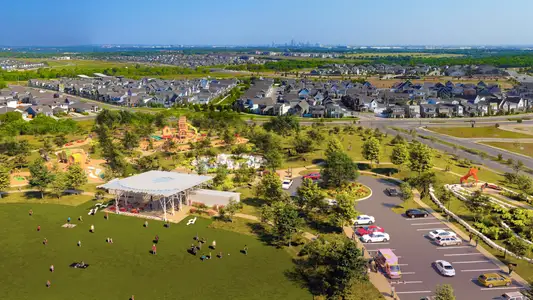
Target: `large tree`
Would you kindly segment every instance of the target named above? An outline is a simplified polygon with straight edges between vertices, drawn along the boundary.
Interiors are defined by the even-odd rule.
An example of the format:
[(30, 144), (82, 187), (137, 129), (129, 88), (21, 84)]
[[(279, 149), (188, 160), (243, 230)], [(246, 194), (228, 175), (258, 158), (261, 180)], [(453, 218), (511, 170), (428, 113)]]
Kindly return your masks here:
[(374, 162), (378, 164), (379, 164), (379, 159), (381, 152), (381, 148), (379, 140), (375, 137), (371, 137), (365, 141), (362, 146), (362, 156), (372, 164)]
[(290, 135), (294, 131), (299, 131), (300, 125), (298, 121), (295, 116), (291, 115), (284, 115), (278, 116), (273, 118), (269, 121), (264, 124), (263, 126), (266, 130), (275, 132), (280, 135), (285, 136)]
[(139, 145), (139, 136), (135, 133), (131, 131), (126, 131), (123, 137), (122, 142), (123, 147), (127, 150), (130, 151), (138, 147)]
[(159, 161), (156, 155), (147, 155), (149, 156), (144, 156), (138, 159), (137, 162), (137, 169), (141, 172), (145, 172), (153, 170), (157, 170), (161, 168), (160, 167)]
[(74, 164), (71, 164), (68, 168), (66, 175), (67, 188), (77, 189), (82, 186), (88, 183), (87, 175), (81, 166), (77, 163)]
[(394, 147), (391, 154), (390, 159), (393, 164), (398, 166), (399, 167), (400, 167), (408, 161), (409, 155), (409, 150), (406, 144), (402, 143), (397, 143)]
[(417, 172), (420, 174), (424, 172), (429, 171), (433, 167), (433, 163), (432, 159), (433, 157), (431, 148), (424, 144), (417, 142), (411, 144), (409, 151), (409, 167), (412, 171)]
[(215, 186), (219, 186), (223, 184), (226, 180), (228, 176), (229, 172), (229, 171), (226, 165), (222, 164), (224, 165), (219, 165), (216, 170), (216, 174), (214, 178), (213, 179), (213, 183)]
[(313, 149), (313, 140), (300, 134), (298, 134), (292, 141), (293, 146), (296, 152), (300, 154), (311, 152)]
[(464, 203), (467, 208), (474, 214), (474, 219), (477, 223), (478, 217), (479, 219), (480, 215), (483, 220), (485, 213), (489, 209), (490, 199), (489, 197), (484, 195), (481, 191), (475, 191)]
[(37, 188), (40, 192), (42, 198), (44, 198), (44, 192), (46, 189), (54, 179), (53, 174), (49, 171), (44, 162), (41, 158), (37, 158), (31, 165), (30, 163), (29, 169), (31, 177), (30, 176), (29, 184), (33, 187)]
[(276, 149), (270, 149), (270, 150), (264, 153), (264, 158), (266, 161), (265, 165), (268, 170), (273, 171), (277, 170), (282, 165), (283, 157), (280, 151)]
[(59, 199), (66, 189), (69, 188), (69, 181), (68, 174), (63, 172), (59, 172), (54, 175), (54, 177), (53, 181), (49, 184), (51, 194)]
[(337, 204), (332, 207), (330, 217), (332, 224), (336, 226), (342, 227), (347, 224), (351, 224), (351, 220), (356, 218), (358, 213), (355, 208), (356, 204), (354, 198), (346, 193), (339, 193), (336, 197)]
[(342, 151), (340, 152), (344, 151), (344, 149), (339, 139), (334, 136), (332, 136), (329, 141), (326, 149), (324, 154), (326, 158), (327, 157), (330, 156), (332, 153)]
[(10, 176), (9, 169), (0, 166), (0, 198), (2, 197), (2, 193), (1, 192), (6, 190), (6, 189), (10, 187)]
[(322, 178), (326, 186), (337, 187), (346, 183), (350, 181), (356, 180), (358, 176), (357, 166), (347, 154), (341, 151), (334, 151), (329, 154), (326, 158), (326, 163), (324, 167), (321, 171)]
[(355, 281), (366, 281), (367, 278), (365, 274), (367, 262), (362, 253), (355, 242), (343, 235), (335, 234), (323, 235), (305, 245), (300, 254), (304, 257), (301, 263), (296, 267), (298, 272), (308, 283), (314, 294), (325, 295), (332, 299), (350, 299), (346, 297)]
[(292, 239), (296, 233), (298, 233), (303, 225), (303, 219), (299, 215), (298, 211), (292, 203), (279, 201), (273, 203), (270, 206), (266, 205), (262, 207), (262, 220), (267, 223), (272, 225), (272, 233), (282, 245), (287, 243), (290, 248)]
[(301, 209), (305, 209), (306, 211), (310, 211), (316, 208), (319, 209), (323, 209), (325, 202), (325, 194), (322, 190), (317, 183), (310, 179), (304, 179), (302, 185), (298, 186), (297, 193), (296, 202)]
[(259, 184), (256, 188), (256, 192), (257, 196), (261, 197), (266, 200), (274, 202), (284, 200), (284, 196), (285, 194), (282, 189), (282, 185), (280, 179), (276, 173), (268, 173), (264, 175)]

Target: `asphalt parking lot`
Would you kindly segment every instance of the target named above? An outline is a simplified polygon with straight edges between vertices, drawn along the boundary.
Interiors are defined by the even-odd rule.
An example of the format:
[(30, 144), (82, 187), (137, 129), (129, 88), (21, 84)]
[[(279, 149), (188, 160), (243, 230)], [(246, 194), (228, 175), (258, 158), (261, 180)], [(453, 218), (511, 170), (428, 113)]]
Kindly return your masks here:
[[(523, 287), (515, 282), (509, 287), (500, 287), (486, 288), (478, 284), (477, 278), (481, 273), (496, 272), (502, 272), (498, 267), (466, 241), (463, 241), (463, 245), (442, 247), (435, 245), (426, 235), (431, 231), (437, 229), (449, 229), (445, 224), (433, 217), (411, 219), (395, 213), (390, 209), (402, 202), (398, 197), (389, 197), (383, 192), (386, 188), (394, 185), (385, 180), (361, 175), (359, 181), (373, 189), (373, 195), (370, 199), (358, 202), (357, 208), (361, 213), (374, 216), (376, 220), (375, 224), (384, 228), (391, 238), (389, 242), (383, 243), (365, 244), (366, 249), (372, 254), (381, 248), (390, 248), (399, 257), (399, 261), (402, 272), (402, 278), (391, 282), (401, 300), (418, 300), (423, 297), (433, 295), (437, 284), (452, 284), (457, 299), (499, 299), (503, 293), (517, 290)], [(456, 271), (456, 276), (451, 278), (442, 276), (431, 264), (437, 260), (444, 260), (450, 262)]]

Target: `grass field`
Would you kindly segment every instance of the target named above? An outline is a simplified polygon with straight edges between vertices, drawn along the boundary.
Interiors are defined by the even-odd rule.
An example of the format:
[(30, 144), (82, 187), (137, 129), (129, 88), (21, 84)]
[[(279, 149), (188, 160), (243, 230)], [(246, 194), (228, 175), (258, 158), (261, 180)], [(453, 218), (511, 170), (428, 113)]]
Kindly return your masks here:
[(491, 146), (503, 149), (520, 154), (527, 155), (525, 156), (533, 157), (533, 143), (515, 143), (493, 142), (483, 142), (480, 144), (485, 144)]
[[(287, 279), (284, 273), (293, 266), (288, 251), (265, 245), (257, 237), (240, 234), (228, 231), (209, 228), (211, 221), (200, 218), (193, 227), (175, 223), (169, 228), (163, 228), (162, 223), (151, 220), (148, 228), (143, 228), (143, 219), (111, 215), (107, 222), (100, 213), (95, 216), (87, 216), (88, 204), (77, 207), (54, 205), (4, 204), (0, 210), (0, 237), (2, 269), (0, 299), (128, 299), (133, 294), (138, 299), (312, 299), (311, 293)], [(204, 262), (186, 252), (196, 234), (211, 241), (217, 240), (217, 251), (223, 251), (224, 258), (215, 258)], [(69, 216), (74, 220), (82, 214), (85, 222), (72, 229), (61, 228)], [(84, 270), (69, 268), (70, 263), (82, 260), (91, 266)], [(157, 256), (149, 254), (156, 233), (160, 238)], [(245, 245), (249, 246), (248, 256), (239, 252)], [(87, 232), (91, 223), (95, 225), (95, 234)], [(107, 236), (113, 238), (114, 244), (105, 243)], [(48, 290), (45, 286), (47, 279), (53, 284)], [(33, 218), (27, 215), (30, 208), (34, 210)], [(51, 273), (48, 267), (55, 265), (55, 272)], [(200, 253), (209, 253), (205, 245)], [(48, 246), (42, 243), (44, 238), (48, 238)], [(79, 239), (82, 243), (82, 247), (75, 246)], [(35, 231), (38, 224), (42, 228), (40, 232)]]
[(37, 58), (35, 59), (24, 59), (24, 61), (37, 62), (46, 62), (50, 68), (107, 68), (118, 67), (131, 66), (135, 64), (130, 63), (114, 62), (99, 60), (78, 60), (74, 59), (70, 60), (56, 60)]
[(512, 139), (527, 138), (533, 138), (533, 135), (531, 135), (510, 131), (506, 131), (492, 126), (490, 127), (473, 127), (475, 128), (467, 127), (433, 127), (427, 128), (431, 131), (452, 136), (462, 138), (508, 138)]

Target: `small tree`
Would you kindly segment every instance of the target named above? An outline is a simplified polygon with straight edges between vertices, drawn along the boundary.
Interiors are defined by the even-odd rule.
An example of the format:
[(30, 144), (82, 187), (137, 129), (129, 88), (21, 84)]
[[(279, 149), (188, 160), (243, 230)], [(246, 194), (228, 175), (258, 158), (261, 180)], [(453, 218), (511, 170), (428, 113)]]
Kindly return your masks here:
[(357, 166), (347, 154), (341, 151), (334, 151), (329, 154), (326, 158), (326, 164), (321, 171), (322, 179), (324, 180), (324, 184), (331, 187), (335, 186), (336, 187), (340, 186), (352, 180), (356, 180), (359, 174), (357, 168)]
[(264, 156), (266, 163), (265, 165), (269, 170), (274, 171), (278, 169), (281, 166), (283, 158), (282, 155), (279, 150), (275, 149), (271, 149), (265, 153)]
[(283, 199), (284, 192), (283, 192), (280, 178), (278, 177), (276, 173), (269, 173), (264, 175), (260, 183), (256, 189), (256, 195), (263, 198), (263, 199), (268, 200), (274, 202)]
[(69, 187), (69, 181), (68, 174), (63, 172), (59, 172), (54, 175), (54, 179), (49, 186), (50, 188), (50, 193), (54, 196), (55, 196), (59, 199), (67, 188)]
[(313, 141), (309, 138), (299, 134), (292, 142), (294, 148), (297, 153), (301, 154), (311, 152), (313, 149)]
[(125, 149), (129, 151), (130, 151), (138, 147), (139, 145), (139, 136), (133, 132), (131, 131), (126, 131), (122, 140), (122, 144)]
[(504, 160), (503, 159), (503, 156), (500, 152), (497, 156), (497, 160), (500, 161)]
[(362, 155), (365, 159), (370, 161), (371, 165), (375, 161), (378, 165), (379, 163), (379, 159), (381, 152), (381, 148), (379, 140), (375, 137), (371, 137), (365, 141), (362, 146)]
[(333, 224), (337, 226), (343, 227), (347, 223), (351, 223), (351, 220), (356, 218), (358, 213), (355, 208), (355, 199), (346, 193), (339, 193), (336, 197), (337, 204), (332, 207), (330, 218)]
[(67, 143), (67, 140), (64, 134), (59, 134), (61, 135), (57, 135), (54, 139), (54, 143), (57, 145), (55, 146), (61, 147)]
[(42, 198), (44, 198), (44, 192), (48, 185), (53, 182), (54, 177), (45, 165), (43, 160), (41, 158), (37, 158), (29, 167), (31, 177), (28, 183), (33, 187), (37, 188), (40, 192)]
[(298, 211), (293, 204), (285, 202), (276, 202), (269, 206), (265, 205), (262, 209), (262, 221), (273, 224), (273, 228), (272, 233), (281, 243), (286, 244), (290, 247), (293, 236), (299, 231), (303, 225), (303, 219), (299, 216)]
[(216, 174), (214, 178), (213, 179), (213, 184), (216, 186), (222, 185), (228, 177), (229, 171), (226, 165), (219, 165), (216, 170)]
[(2, 194), (1, 191), (5, 191), (10, 185), (10, 174), (8, 169), (6, 168), (1, 167), (0, 170), (0, 198), (2, 198)]
[(407, 182), (402, 182), (400, 185), (401, 198), (405, 201), (410, 200), (413, 198), (413, 194), (411, 185)]
[(393, 164), (398, 166), (399, 167), (400, 167), (405, 163), (408, 161), (409, 155), (409, 150), (406, 144), (402, 143), (399, 143), (394, 146), (390, 159)]
[(524, 256), (530, 248), (530, 246), (520, 239), (515, 236), (513, 236), (507, 240), (506, 243), (508, 246), (509, 251), (510, 251), (520, 256)]
[(516, 174), (517, 174), (523, 169), (524, 165), (524, 163), (520, 160), (518, 160), (512, 164), (512, 167)]
[(442, 284), (444, 285), (438, 285), (435, 292), (435, 300), (455, 300), (456, 298), (454, 294), (454, 291), (451, 285), (447, 284)]
[(320, 188), (317, 183), (314, 182), (310, 179), (304, 179), (302, 184), (297, 190), (297, 195), (296, 200), (299, 207), (308, 211), (308, 212), (316, 208), (320, 209), (323, 208), (325, 196), (324, 192)]
[(65, 173), (65, 177), (67, 188), (79, 189), (78, 188), (84, 185), (88, 182), (87, 176), (84, 171), (78, 163), (77, 163), (70, 165), (66, 174)]
[(231, 222), (233, 222), (233, 218), (235, 214), (243, 208), (243, 204), (241, 202), (237, 202), (236, 200), (232, 198), (227, 205), (220, 210), (220, 215), (223, 220), (227, 220)]
[(424, 172), (429, 171), (433, 166), (432, 157), (432, 153), (431, 148), (423, 144), (418, 142), (414, 142), (411, 146), (409, 150), (409, 167), (412, 171), (417, 172), (420, 174)]
[(331, 155), (332, 153), (340, 151), (344, 151), (343, 147), (340, 141), (334, 136), (329, 140), (329, 141), (326, 149), (324, 155), (325, 153), (325, 157), (327, 157)]

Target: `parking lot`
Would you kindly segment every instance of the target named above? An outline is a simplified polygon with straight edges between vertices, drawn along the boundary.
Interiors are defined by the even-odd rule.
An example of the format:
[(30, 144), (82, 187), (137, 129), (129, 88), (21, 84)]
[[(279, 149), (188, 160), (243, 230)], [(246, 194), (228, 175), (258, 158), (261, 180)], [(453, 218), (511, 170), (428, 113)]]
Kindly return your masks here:
[[(390, 248), (398, 256), (403, 278), (391, 282), (401, 300), (418, 300), (423, 297), (433, 295), (437, 284), (452, 284), (457, 299), (499, 299), (503, 293), (517, 290), (522, 288), (516, 281), (509, 287), (499, 287), (487, 288), (477, 283), (477, 277), (481, 274), (491, 272), (502, 272), (499, 268), (467, 241), (463, 241), (463, 245), (442, 247), (435, 244), (426, 236), (430, 231), (437, 229), (450, 230), (444, 223), (433, 217), (411, 219), (395, 213), (390, 209), (402, 202), (398, 197), (388, 197), (383, 190), (393, 185), (385, 180), (362, 176), (359, 181), (373, 189), (373, 195), (370, 199), (358, 202), (357, 209), (363, 214), (374, 216), (376, 220), (376, 225), (384, 228), (391, 238), (389, 242), (384, 243), (364, 244), (371, 255), (381, 248)], [(432, 264), (437, 260), (444, 260), (450, 262), (456, 271), (456, 276), (451, 278), (440, 275)]]

